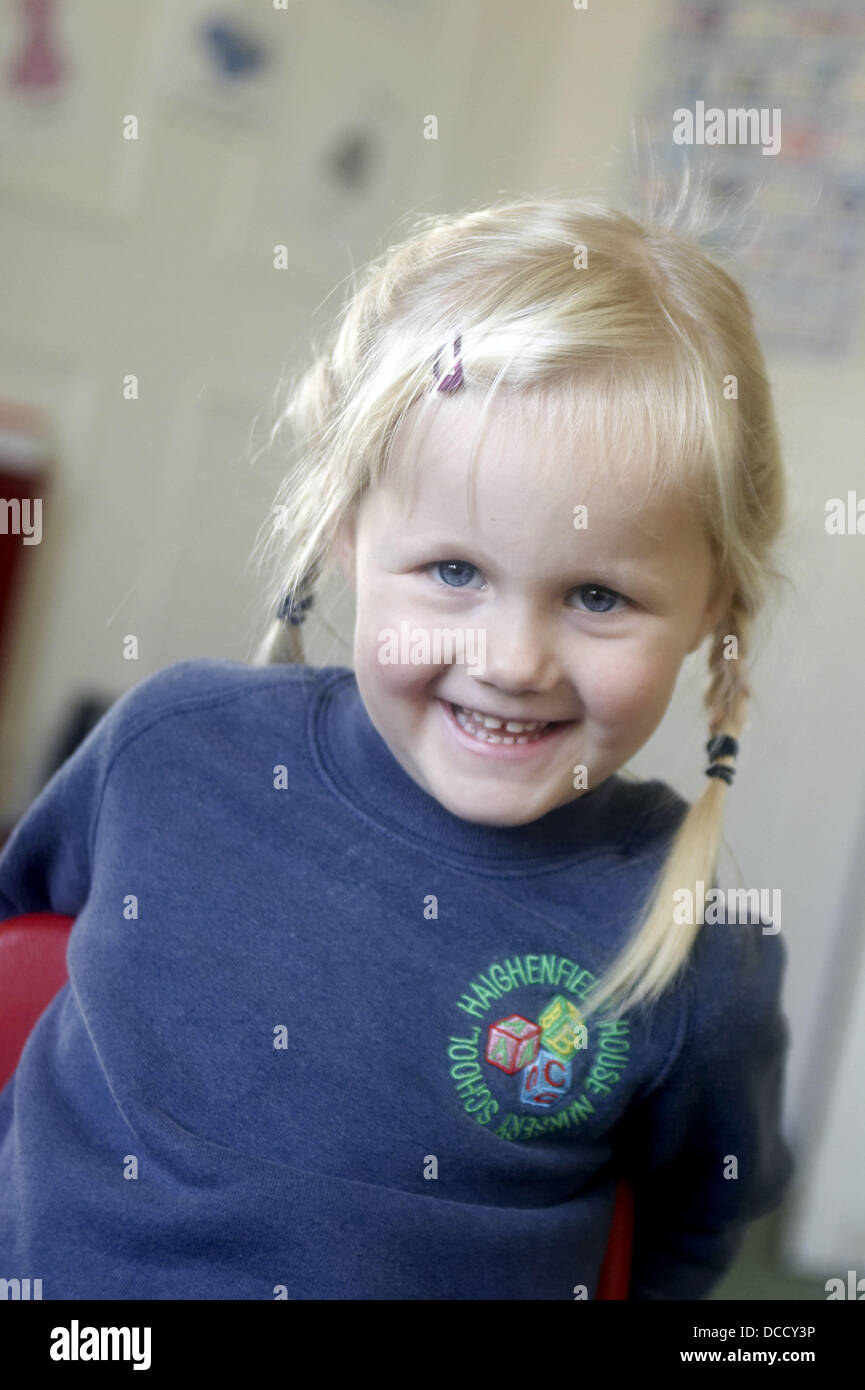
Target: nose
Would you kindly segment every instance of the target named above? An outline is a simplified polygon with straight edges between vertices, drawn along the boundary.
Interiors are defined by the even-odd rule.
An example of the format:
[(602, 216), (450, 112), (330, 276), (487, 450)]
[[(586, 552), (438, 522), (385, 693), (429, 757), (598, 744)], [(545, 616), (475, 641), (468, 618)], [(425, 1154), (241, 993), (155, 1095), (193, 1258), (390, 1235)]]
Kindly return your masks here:
[(482, 688), (493, 688), (515, 696), (553, 690), (561, 681), (561, 668), (548, 622), (538, 616), (536, 609), (527, 605), (504, 605), (494, 617), (490, 617), (486, 624), (486, 646), (484, 675), (474, 677)]

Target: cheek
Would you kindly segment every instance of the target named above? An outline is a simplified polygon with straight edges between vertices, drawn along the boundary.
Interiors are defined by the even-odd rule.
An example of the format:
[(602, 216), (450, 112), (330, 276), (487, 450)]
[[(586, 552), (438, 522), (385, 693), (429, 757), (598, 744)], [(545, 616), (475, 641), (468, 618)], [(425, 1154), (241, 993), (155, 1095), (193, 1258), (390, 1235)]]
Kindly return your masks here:
[[(413, 651), (416, 658), (419, 652), (412, 646), (411, 635), (417, 631), (415, 621), (379, 610), (375, 613), (359, 614), (355, 634), (355, 669), (362, 676), (367, 687), (376, 689), (380, 698), (399, 700), (430, 699), (430, 685), (437, 683), (449, 667), (411, 658)], [(407, 635), (400, 623), (408, 621)]]
[(419, 664), (379, 662), (373, 657), (376, 666), (375, 679), (379, 691), (390, 699), (402, 701), (421, 700), (429, 700), (431, 683), (438, 679), (438, 669), (428, 665)]
[(623, 718), (638, 725), (656, 720), (668, 704), (676, 679), (676, 664), (665, 657), (658, 647), (610, 643), (608, 653), (599, 653), (591, 671), (581, 683), (582, 694), (589, 714), (604, 722), (615, 722)]

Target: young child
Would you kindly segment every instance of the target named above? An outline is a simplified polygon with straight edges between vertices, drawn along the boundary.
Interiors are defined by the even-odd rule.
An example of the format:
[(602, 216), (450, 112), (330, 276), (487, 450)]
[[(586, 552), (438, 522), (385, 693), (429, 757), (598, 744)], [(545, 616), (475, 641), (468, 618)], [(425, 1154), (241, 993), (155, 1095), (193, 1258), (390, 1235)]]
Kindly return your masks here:
[[(779, 1002), (786, 947), (763, 919), (715, 923), (681, 907), (714, 884), (724, 804), (746, 715), (748, 638), (774, 571), (770, 551), (782, 524), (784, 485), (766, 372), (743, 291), (686, 237), (577, 200), (524, 199), (457, 217), (432, 217), (368, 268), (324, 353), (293, 387), (289, 412), (297, 451), (257, 558), (273, 566), (267, 613), (278, 611), (253, 665), (205, 658), (172, 664), (120, 698), (34, 802), (0, 857), (0, 917), (41, 910), (73, 914), (68, 983), (40, 1019), (0, 1100), (0, 1276), (43, 1279), (43, 1298), (178, 1299), (593, 1299), (621, 1175), (634, 1184), (636, 1208), (632, 1299), (702, 1299), (732, 1262), (747, 1223), (778, 1205), (793, 1167), (779, 1127), (788, 1026)], [(621, 772), (663, 719), (684, 657), (708, 640), (708, 778), (693, 806), (659, 780), (641, 782)], [(338, 561), (357, 595), (353, 667), (304, 665), (298, 632), (319, 580)]]

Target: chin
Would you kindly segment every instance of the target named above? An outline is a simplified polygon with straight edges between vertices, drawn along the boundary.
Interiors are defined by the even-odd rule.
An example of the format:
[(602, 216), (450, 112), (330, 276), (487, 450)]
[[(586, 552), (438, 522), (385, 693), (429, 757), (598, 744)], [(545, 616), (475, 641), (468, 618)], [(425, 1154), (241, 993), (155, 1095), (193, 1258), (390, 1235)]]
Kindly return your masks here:
[(524, 803), (512, 808), (494, 807), (469, 803), (456, 805), (452, 800), (438, 798), (445, 807), (453, 814), (464, 820), (474, 823), (503, 828), (529, 824), (538, 819), (544, 814), (546, 809), (534, 811), (527, 811)]

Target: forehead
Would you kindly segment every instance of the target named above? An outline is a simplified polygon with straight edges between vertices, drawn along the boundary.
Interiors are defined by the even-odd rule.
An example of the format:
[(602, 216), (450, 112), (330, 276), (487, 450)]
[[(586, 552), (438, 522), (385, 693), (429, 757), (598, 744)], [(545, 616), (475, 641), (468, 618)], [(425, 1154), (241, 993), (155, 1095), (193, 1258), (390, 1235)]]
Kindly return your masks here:
[(684, 527), (700, 526), (694, 499), (675, 470), (658, 465), (656, 441), (641, 441), (638, 430), (609, 428), (572, 393), (545, 394), (534, 392), (497, 396), (486, 410), (475, 392), (423, 400), (408, 412), (395, 435), (381, 499), (391, 524), (479, 531), (493, 527), (499, 535), (519, 534), (529, 526), (541, 527), (546, 538), (558, 531), (574, 541), (574, 507), (586, 506), (588, 525), (582, 536), (628, 538), (629, 544), (667, 542)]

